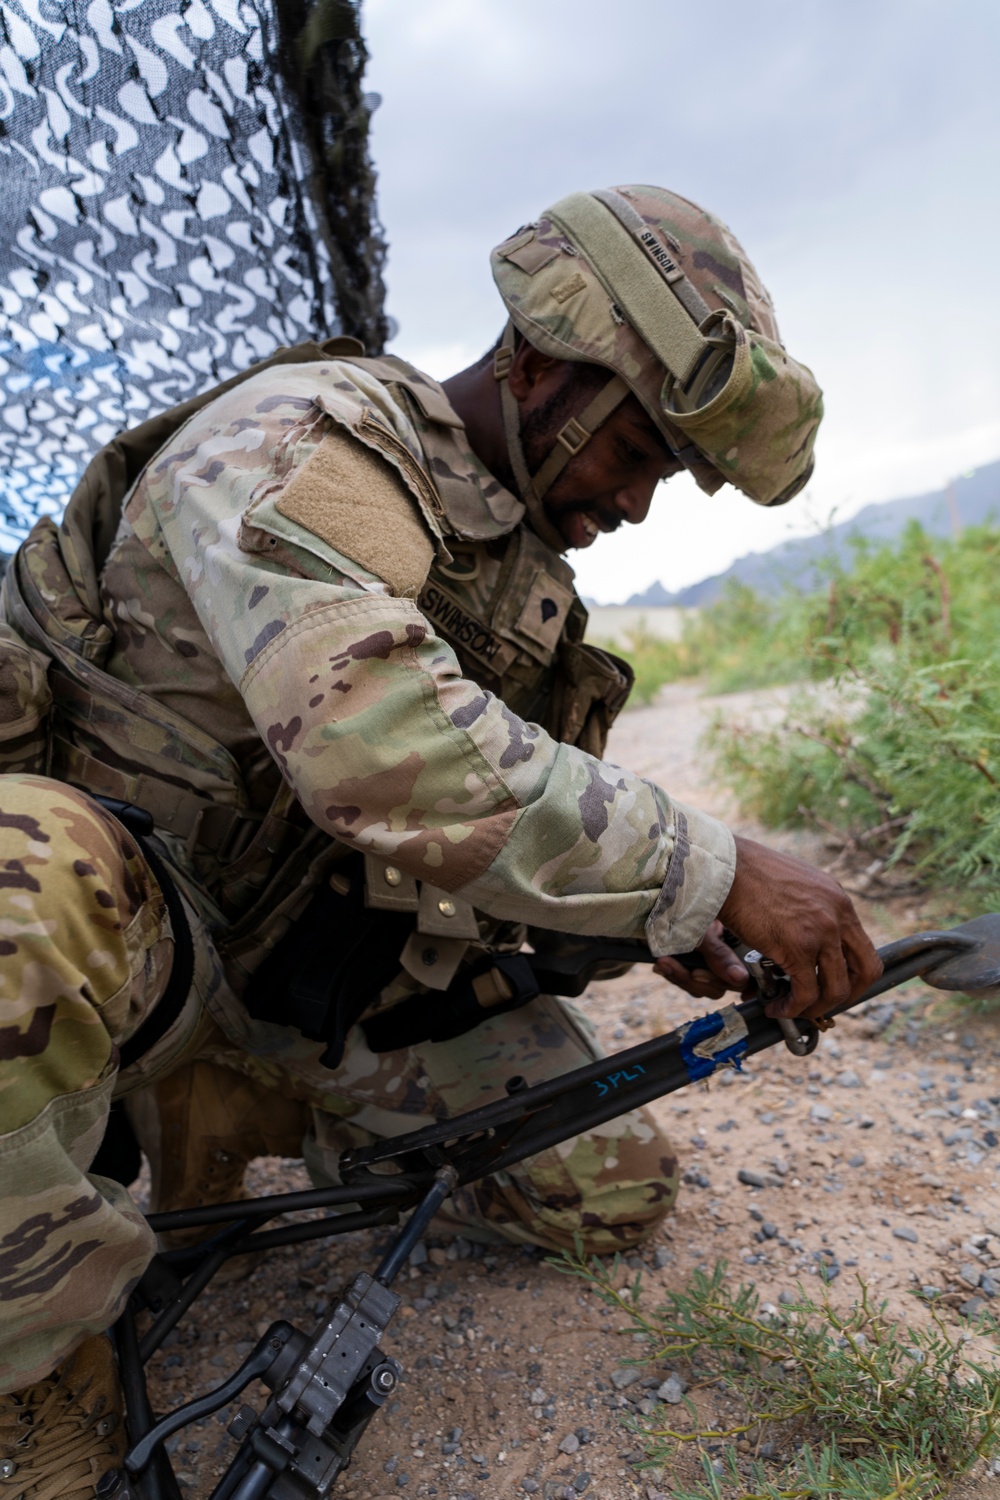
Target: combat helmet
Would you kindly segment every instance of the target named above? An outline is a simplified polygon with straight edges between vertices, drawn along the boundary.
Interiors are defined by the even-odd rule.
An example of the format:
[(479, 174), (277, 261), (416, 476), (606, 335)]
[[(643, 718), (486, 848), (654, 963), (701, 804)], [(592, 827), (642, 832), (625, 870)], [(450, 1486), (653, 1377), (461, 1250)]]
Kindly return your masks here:
[[(771, 299), (738, 241), (718, 218), (686, 199), (659, 187), (635, 185), (570, 194), (491, 252), (492, 272), (510, 318), (493, 358), (500, 383), (510, 463), (535, 529), (553, 546), (565, 545), (544, 515), (542, 500), (557, 476), (631, 390), (664, 436), (677, 470), (687, 467), (702, 490), (712, 495), (728, 481), (761, 506), (784, 504), (803, 488), (813, 471), (813, 447), (822, 412), (822, 394), (810, 370), (792, 358), (781, 343)], [(537, 349), (555, 358), (601, 365), (612, 372), (608, 383), (580, 415), (565, 424), (551, 453), (534, 475), (529, 474), (522, 447), (518, 406), (505, 380), (514, 355), (515, 327)]]

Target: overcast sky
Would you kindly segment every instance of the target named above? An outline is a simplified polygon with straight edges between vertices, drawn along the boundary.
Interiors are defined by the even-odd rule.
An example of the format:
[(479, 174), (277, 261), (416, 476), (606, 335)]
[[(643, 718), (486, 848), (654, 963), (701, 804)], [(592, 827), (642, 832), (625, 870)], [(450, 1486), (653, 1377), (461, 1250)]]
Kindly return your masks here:
[(786, 509), (766, 513), (728, 488), (711, 499), (684, 477), (661, 488), (643, 528), (628, 527), (572, 558), (583, 593), (616, 601), (658, 578), (673, 589), (722, 569), (735, 558), (877, 501), (937, 488), (950, 476), (1000, 456), (1000, 3), (983, 0), (613, 0), (364, 0), (363, 19), (371, 56), (367, 87), (384, 95), (372, 131), (382, 218), (390, 241), (388, 306), (401, 328), (392, 348), (441, 379), (481, 355), (504, 320), (488, 269), (488, 249), (569, 191), (615, 183), (650, 182), (673, 188), (724, 217), (742, 241), (774, 297), (785, 343), (813, 368), (826, 392), (827, 410), (811, 489)]

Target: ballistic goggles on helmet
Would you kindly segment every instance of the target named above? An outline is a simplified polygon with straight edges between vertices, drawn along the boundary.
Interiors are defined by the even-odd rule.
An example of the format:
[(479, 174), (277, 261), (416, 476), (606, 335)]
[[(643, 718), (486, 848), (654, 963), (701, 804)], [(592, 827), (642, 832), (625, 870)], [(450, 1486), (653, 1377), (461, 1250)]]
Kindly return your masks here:
[[(780, 342), (771, 304), (744, 252), (724, 225), (696, 205), (657, 187), (629, 187), (571, 194), (492, 253), (493, 273), (513, 324), (538, 349), (557, 358), (603, 364), (613, 374), (608, 386), (560, 435), (560, 445), (536, 476), (527, 475), (518, 437), (516, 405), (503, 385), (505, 420), (515, 473), (534, 517), (554, 477), (631, 389), (655, 422), (673, 455), (709, 494), (728, 481), (763, 506), (786, 503), (805, 486), (813, 470), (813, 446), (822, 411), (821, 393), (810, 370), (790, 357)], [(510, 324), (497, 353), (496, 374), (502, 381), (514, 350)]]

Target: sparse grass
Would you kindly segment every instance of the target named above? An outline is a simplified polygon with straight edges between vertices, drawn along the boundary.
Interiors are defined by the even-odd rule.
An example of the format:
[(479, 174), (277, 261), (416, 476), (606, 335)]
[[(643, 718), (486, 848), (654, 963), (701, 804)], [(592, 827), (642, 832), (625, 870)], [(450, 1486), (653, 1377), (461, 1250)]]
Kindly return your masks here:
[(638, 635), (626, 650), (640, 671), (640, 701), (649, 701), (663, 682), (696, 674), (715, 693), (790, 681), (801, 684), (796, 701), (779, 726), (762, 730), (721, 713), (709, 740), (721, 775), (736, 791), (745, 809), (770, 825), (811, 825), (842, 839), (874, 872), (901, 867), (893, 881), (934, 887), (951, 897), (953, 911), (968, 916), (993, 907), (1000, 869), (1000, 597), (995, 581), (1000, 559), (1000, 528), (987, 526), (969, 529), (951, 541), (938, 541), (913, 524), (898, 542), (877, 548), (857, 542), (850, 567), (831, 564), (826, 591), (808, 596), (792, 588), (768, 597), (737, 585), (714, 605), (686, 621), (681, 640), (673, 644)]
[[(653, 1466), (669, 1473), (680, 1447), (694, 1444), (700, 1451), (705, 1480), (683, 1490), (658, 1482), (677, 1500), (941, 1500), (980, 1457), (989, 1457), (1000, 1444), (1000, 1371), (969, 1357), (967, 1330), (955, 1332), (930, 1308), (930, 1322), (911, 1327), (890, 1321), (860, 1280), (857, 1301), (847, 1313), (837, 1313), (826, 1296), (818, 1302), (801, 1293), (796, 1305), (765, 1313), (753, 1286), (735, 1284), (721, 1261), (711, 1275), (696, 1270), (684, 1290), (665, 1292), (656, 1307), (644, 1308), (640, 1276), (623, 1282), (621, 1264), (588, 1260), (578, 1251), (551, 1262), (562, 1273), (583, 1279), (595, 1295), (626, 1318), (625, 1333), (638, 1335), (646, 1348), (636, 1361), (659, 1371), (684, 1370), (693, 1391), (717, 1388), (737, 1415), (718, 1429), (704, 1426), (690, 1394), (682, 1407), (661, 1406), (662, 1417), (627, 1418)], [(982, 1317), (976, 1331), (996, 1338), (1000, 1324)], [(769, 1439), (778, 1457), (764, 1458)]]

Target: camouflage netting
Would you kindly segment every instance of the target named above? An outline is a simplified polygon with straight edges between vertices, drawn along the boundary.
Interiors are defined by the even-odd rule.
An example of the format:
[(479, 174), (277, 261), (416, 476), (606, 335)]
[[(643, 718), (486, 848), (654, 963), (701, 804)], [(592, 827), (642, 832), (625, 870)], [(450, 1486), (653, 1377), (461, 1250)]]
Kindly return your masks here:
[(370, 112), (378, 98), (361, 93), (365, 53), (355, 2), (343, 0), (0, 0), (0, 548), (16, 543), (39, 514), (59, 514), (89, 454), (119, 431), (254, 362), (284, 343), (341, 332), (357, 335), (376, 353), (387, 335), (381, 272), (386, 250), (374, 212), (374, 181), (367, 141)]

